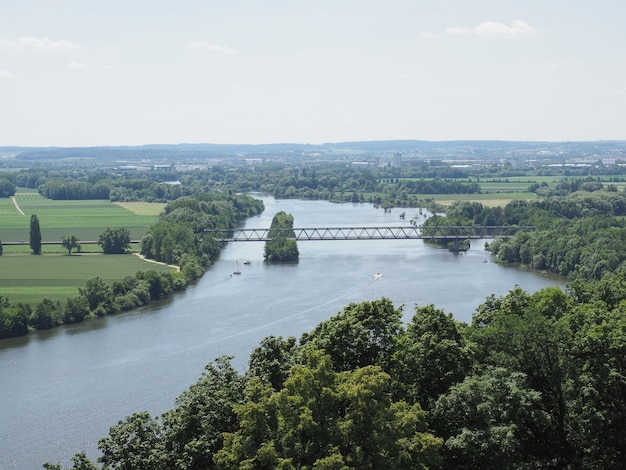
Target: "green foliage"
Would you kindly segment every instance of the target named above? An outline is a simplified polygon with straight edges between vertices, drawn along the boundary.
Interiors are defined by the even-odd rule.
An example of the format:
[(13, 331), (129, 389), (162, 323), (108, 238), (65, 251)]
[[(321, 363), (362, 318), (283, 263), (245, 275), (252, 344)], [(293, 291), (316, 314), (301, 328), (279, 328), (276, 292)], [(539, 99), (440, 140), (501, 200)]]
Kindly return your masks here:
[[(206, 235), (204, 231), (211, 229), (223, 229), (227, 231), (235, 227), (238, 221), (249, 216), (259, 214), (263, 209), (263, 203), (247, 196), (219, 193), (199, 194), (193, 197), (182, 197), (168, 204), (160, 221), (154, 224), (142, 239), (140, 252), (148, 258), (167, 263), (179, 265), (182, 270), (191, 258), (204, 270), (219, 256), (223, 246), (212, 237)], [(196, 266), (188, 268), (188, 281), (197, 278)]]
[(335, 369), (339, 371), (347, 371), (370, 365), (380, 366), (385, 371), (389, 370), (396, 347), (396, 338), (402, 330), (402, 308), (395, 308), (390, 300), (383, 297), (381, 300), (351, 303), (341, 312), (320, 324), (308, 334), (303, 335), (301, 342), (303, 350), (323, 350), (330, 358)]
[(249, 361), (249, 374), (271, 384), (274, 390), (278, 391), (282, 388), (291, 368), (295, 364), (296, 340), (294, 337), (289, 337), (286, 341), (279, 337), (269, 336), (262, 340), (260, 345), (252, 350)]
[(469, 376), (461, 383), (455, 385), (434, 404), (431, 413), (434, 427), (445, 440), (443, 454), (445, 463), (444, 468), (466, 469), (541, 468), (548, 468), (550, 462), (537, 455), (537, 451), (543, 449), (544, 445), (533, 431), (548, 427), (549, 416), (540, 407), (540, 394), (527, 385), (525, 375), (519, 372), (510, 372), (504, 368), (489, 368), (480, 374)]
[(0, 198), (7, 198), (13, 196), (15, 193), (16, 187), (14, 183), (8, 178), (0, 177)]
[(124, 254), (130, 247), (130, 231), (126, 228), (123, 227), (119, 228), (108, 228), (99, 236), (98, 243), (102, 248), (105, 254)]
[(431, 305), (424, 307), (415, 307), (415, 313), (404, 334), (397, 335), (397, 344), (393, 360), (393, 374), (397, 383), (402, 389), (398, 391), (404, 399), (421, 404), (425, 408), (429, 407), (441, 394), (446, 392), (452, 385), (462, 381), (470, 369), (471, 355), (466, 341), (463, 337), (461, 326), (449, 315)]
[[(88, 459), (84, 453), (78, 453), (72, 457), (72, 466), (67, 470), (98, 470), (98, 466)], [(49, 470), (63, 470), (60, 464), (53, 464), (46, 462), (43, 466), (44, 469)]]
[(100, 182), (94, 184), (84, 181), (76, 181), (69, 179), (49, 179), (38, 187), (39, 192), (47, 198), (55, 200), (78, 200), (101, 199), (109, 199), (109, 186)]
[(60, 325), (62, 322), (62, 308), (61, 303), (57, 300), (48, 298), (44, 298), (36, 307), (32, 313), (29, 320), (29, 325), (37, 329), (48, 329)]
[(32, 313), (29, 306), (21, 304), (15, 307), (11, 306), (7, 298), (0, 296), (0, 339), (24, 335), (28, 333), (28, 328), (30, 317)]
[(503, 263), (522, 263), (537, 269), (546, 270), (576, 279), (600, 279), (606, 274), (622, 269), (626, 266), (626, 223), (623, 218), (626, 213), (626, 193), (601, 190), (595, 182), (586, 182), (576, 186), (577, 191), (563, 196), (551, 197), (533, 202), (521, 201), (511, 201), (503, 210), (499, 208), (487, 208), (477, 203), (458, 202), (448, 208), (445, 216), (433, 216), (424, 223), (428, 226), (481, 224), (479, 225), (531, 225), (537, 227), (534, 232), (520, 232), (506, 240), (495, 240), (486, 247)]
[(71, 252), (73, 249), (80, 250), (80, 246), (79, 239), (74, 235), (67, 235), (69, 236), (64, 236), (62, 239), (62, 246), (66, 249), (68, 250), (68, 255), (71, 255)]
[(271, 239), (265, 243), (264, 250), (264, 258), (268, 261), (281, 262), (298, 260), (299, 254), (297, 243), (294, 239), (296, 234), (293, 231), (293, 216), (282, 211), (275, 214), (272, 221), (269, 232)]
[(164, 454), (162, 459), (165, 468), (208, 469), (216, 468), (211, 457), (223, 446), (223, 432), (236, 432), (238, 423), (234, 407), (243, 401), (245, 392), (245, 380), (232, 366), (228, 357), (220, 357), (213, 363), (206, 366), (201, 378), (177, 399), (175, 408), (163, 415), (163, 426), (162, 439), (164, 443)]
[[(552, 287), (530, 295), (518, 287), (501, 297), (491, 296), (478, 308), (471, 325), (460, 324), (433, 306), (417, 307), (410, 323), (403, 328), (400, 311), (387, 300), (352, 304), (302, 337), (298, 344), (293, 338), (268, 337), (251, 353), (248, 372), (242, 376), (230, 365), (230, 358), (220, 358), (208, 366), (198, 382), (178, 398), (176, 407), (158, 419), (137, 412), (111, 429), (109, 436), (100, 441), (103, 468), (203, 469), (276, 468), (399, 468), (485, 468), (621, 468), (625, 458), (626, 382), (626, 275), (617, 274), (593, 283), (576, 282), (569, 294)], [(124, 279), (113, 287), (115, 295), (137, 288), (144, 280)]]
[(251, 379), (246, 402), (235, 407), (240, 424), (238, 432), (226, 434), (223, 448), (214, 456), (219, 468), (327, 468), (330, 462), (350, 468), (426, 468), (438, 462), (437, 450), (441, 442), (426, 431), (425, 416), (418, 405), (410, 406), (403, 402), (393, 402), (390, 392), (390, 377), (375, 366), (368, 366), (351, 371), (335, 372), (329, 357), (318, 351), (308, 351), (305, 365), (294, 366), (282, 390), (276, 392), (260, 381)]
[(131, 470), (150, 470), (159, 469), (158, 464), (160, 457), (160, 434), (161, 428), (159, 422), (155, 420), (146, 412), (138, 412), (133, 414), (124, 420), (111, 427), (108, 436), (100, 439), (98, 446), (103, 455), (97, 460), (104, 464), (104, 468)]
[(30, 247), (33, 252), (36, 256), (41, 254), (41, 241), (42, 243), (41, 231), (38, 216), (32, 213), (30, 220)]

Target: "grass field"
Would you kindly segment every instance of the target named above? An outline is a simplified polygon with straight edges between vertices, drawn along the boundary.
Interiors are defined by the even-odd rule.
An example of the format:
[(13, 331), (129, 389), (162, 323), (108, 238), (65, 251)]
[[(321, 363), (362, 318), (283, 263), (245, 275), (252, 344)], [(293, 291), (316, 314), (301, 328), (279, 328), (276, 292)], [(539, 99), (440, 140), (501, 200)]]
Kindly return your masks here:
[(25, 215), (20, 214), (10, 198), (0, 198), (0, 241), (20, 241), (29, 239), (30, 216), (35, 213), (39, 220), (43, 241), (57, 241), (67, 235), (75, 235), (81, 240), (97, 240), (99, 235), (108, 228), (125, 227), (131, 232), (131, 239), (140, 239), (146, 231), (157, 219), (164, 206), (163, 204), (134, 203), (115, 204), (107, 200), (54, 201), (45, 198), (37, 193), (18, 192), (15, 196), (18, 205)]
[(480, 202), (485, 206), (492, 207), (499, 206), (503, 207), (509, 202), (513, 200), (532, 200), (537, 199), (537, 194), (525, 192), (521, 193), (507, 192), (505, 193), (469, 194), (444, 195), (440, 194), (424, 195), (424, 198), (432, 198), (438, 203), (444, 205), (449, 205), (456, 201)]
[(34, 307), (44, 297), (49, 297), (64, 301), (67, 297), (78, 293), (78, 288), (84, 286), (86, 280), (98, 276), (109, 283), (115, 280), (120, 280), (126, 276), (133, 276), (139, 271), (155, 270), (160, 272), (173, 269), (166, 266), (148, 262), (132, 254), (120, 255), (86, 254), (69, 256), (60, 254), (38, 256), (26, 254), (6, 255), (0, 256), (0, 296), (7, 296), (12, 304), (19, 302), (29, 303)]
[[(150, 269), (167, 270), (172, 268), (148, 262), (133, 255), (102, 255), (100, 245), (82, 245), (80, 255), (67, 256), (67, 251), (59, 245), (42, 245), (43, 256), (33, 256), (27, 242), (25, 245), (3, 245), (3, 254), (0, 258), (0, 296), (7, 296), (12, 303), (27, 302), (34, 306), (45, 296), (64, 301), (68, 296), (76, 294), (88, 279), (98, 276), (109, 282)], [(125, 227), (131, 232), (131, 239), (140, 239), (151, 225), (156, 222), (165, 204), (133, 203), (113, 203), (107, 200), (69, 201), (55, 201), (47, 199), (35, 192), (22, 189), (14, 196), (23, 216), (10, 198), (0, 198), (0, 238), (3, 242), (14, 241), (29, 241), (30, 217), (34, 213), (38, 217), (43, 241), (59, 241), (65, 235), (75, 235), (81, 240), (96, 240), (108, 228)], [(131, 246), (132, 251), (138, 251), (138, 246)]]

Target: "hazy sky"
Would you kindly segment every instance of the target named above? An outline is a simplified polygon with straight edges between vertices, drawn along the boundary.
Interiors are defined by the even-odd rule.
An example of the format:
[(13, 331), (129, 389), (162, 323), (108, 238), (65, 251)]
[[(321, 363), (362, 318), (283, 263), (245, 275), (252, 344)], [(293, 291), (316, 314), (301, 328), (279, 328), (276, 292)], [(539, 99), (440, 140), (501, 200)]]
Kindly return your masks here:
[(626, 0), (171, 0), (0, 0), (0, 145), (49, 146), (132, 145), (155, 143), (314, 143), (359, 140), (411, 139), (434, 140), (477, 139), (520, 140), (581, 140), (626, 139)]

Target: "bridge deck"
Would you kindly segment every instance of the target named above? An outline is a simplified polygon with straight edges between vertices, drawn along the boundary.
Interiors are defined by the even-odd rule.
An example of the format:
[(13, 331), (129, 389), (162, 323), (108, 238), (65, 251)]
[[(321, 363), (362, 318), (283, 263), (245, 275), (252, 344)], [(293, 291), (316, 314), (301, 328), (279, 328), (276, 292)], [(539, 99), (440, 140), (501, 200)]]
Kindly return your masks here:
[(387, 226), (383, 227), (342, 227), (277, 229), (259, 228), (239, 229), (229, 232), (221, 230), (206, 230), (205, 232), (220, 241), (227, 242), (256, 241), (268, 241), (277, 237), (290, 240), (303, 241), (344, 240), (376, 240), (399, 239), (473, 239), (509, 237), (522, 230), (533, 230), (535, 227), (523, 226), (418, 226)]

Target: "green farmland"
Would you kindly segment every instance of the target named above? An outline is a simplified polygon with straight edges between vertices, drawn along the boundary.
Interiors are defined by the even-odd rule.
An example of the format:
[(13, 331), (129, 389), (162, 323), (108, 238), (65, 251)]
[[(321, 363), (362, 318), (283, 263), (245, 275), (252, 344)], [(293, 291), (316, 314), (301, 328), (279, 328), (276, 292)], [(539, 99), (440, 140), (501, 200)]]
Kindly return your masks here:
[[(130, 231), (131, 239), (140, 239), (151, 225), (155, 223), (164, 206), (163, 204), (132, 203), (116, 204), (106, 200), (93, 200), (59, 201), (47, 199), (37, 193), (17, 192), (15, 198), (18, 208), (9, 197), (0, 199), (0, 241), (29, 241), (30, 215), (35, 214), (39, 219), (43, 241), (59, 241), (65, 235), (75, 235), (81, 240), (97, 240), (99, 235), (108, 228), (124, 227)], [(18, 207), (23, 213), (19, 212)]]
[[(151, 225), (156, 222), (165, 204), (131, 203), (117, 204), (105, 200), (54, 201), (35, 193), (22, 190), (15, 194), (16, 205), (11, 198), (0, 198), (0, 238), (1, 242), (24, 241), (25, 245), (3, 245), (3, 254), (0, 258), (0, 296), (7, 296), (11, 303), (24, 302), (35, 306), (44, 296), (64, 301), (68, 296), (78, 294), (78, 288), (83, 286), (87, 280), (98, 276), (109, 283), (127, 276), (133, 276), (139, 271), (158, 270), (170, 270), (170, 267), (147, 262), (134, 255), (102, 255), (99, 245), (83, 245), (81, 253), (68, 256), (66, 250), (59, 245), (42, 245), (43, 256), (32, 256), (29, 245), (30, 215), (35, 214), (39, 219), (43, 241), (60, 241), (63, 236), (76, 235), (81, 241), (96, 240), (108, 228), (125, 227), (131, 232), (131, 239), (140, 239)], [(131, 246), (134, 252), (138, 246)]]
[(127, 276), (133, 276), (139, 271), (146, 271), (153, 270), (161, 272), (171, 270), (170, 267), (146, 261), (132, 254), (120, 255), (86, 254), (80, 255), (49, 255), (37, 256), (25, 254), (19, 255), (6, 255), (0, 256), (0, 296), (7, 296), (12, 304), (20, 302), (28, 303), (34, 307), (44, 296), (64, 301), (67, 297), (78, 293), (78, 288), (83, 286), (88, 279), (99, 277), (108, 283), (122, 279)]

